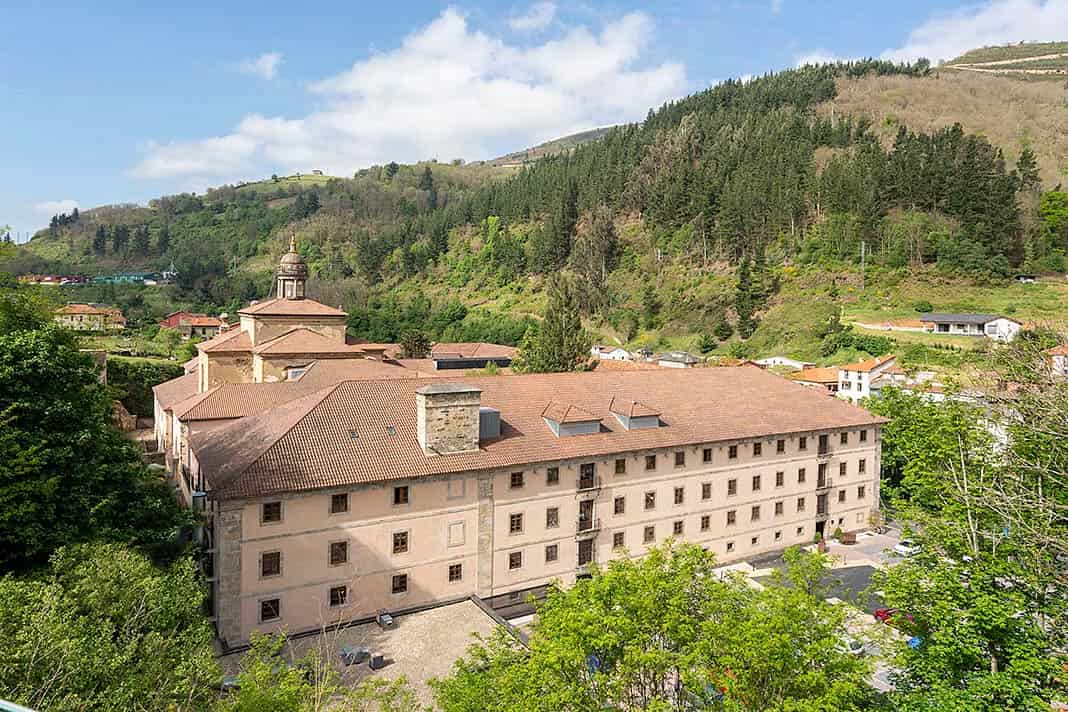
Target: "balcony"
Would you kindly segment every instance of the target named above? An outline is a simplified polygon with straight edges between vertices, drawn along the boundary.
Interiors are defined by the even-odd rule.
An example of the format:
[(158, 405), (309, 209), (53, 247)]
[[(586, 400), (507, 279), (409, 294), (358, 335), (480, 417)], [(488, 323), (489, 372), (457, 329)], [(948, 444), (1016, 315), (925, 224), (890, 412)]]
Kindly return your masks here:
[(587, 475), (583, 476), (580, 476), (577, 482), (576, 491), (582, 493), (595, 492), (599, 490), (601, 486), (601, 478), (597, 475)]
[(829, 489), (833, 487), (833, 478), (829, 477), (819, 477), (817, 481), (816, 487), (817, 491)]
[(829, 461), (832, 456), (832, 450), (828, 447), (820, 447), (817, 451), (816, 458), (818, 463), (825, 463)]
[(600, 518), (593, 517), (589, 518), (585, 518), (579, 517), (576, 522), (576, 536), (582, 536), (594, 534), (600, 530), (601, 526)]

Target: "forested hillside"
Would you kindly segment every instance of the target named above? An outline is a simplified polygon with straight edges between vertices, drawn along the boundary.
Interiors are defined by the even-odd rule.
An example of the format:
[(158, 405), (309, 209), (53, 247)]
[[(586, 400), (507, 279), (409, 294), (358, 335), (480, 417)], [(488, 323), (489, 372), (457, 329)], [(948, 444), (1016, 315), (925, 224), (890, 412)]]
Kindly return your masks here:
[(833, 299), (814, 299), (792, 335), (776, 333), (780, 343), (815, 343), (841, 292), (853, 292), (863, 243), (869, 288), (917, 279), (993, 285), (1017, 272), (1064, 272), (1068, 233), (1068, 196), (1051, 182), (1058, 170), (1045, 143), (1001, 146), (961, 126), (927, 117), (915, 126), (878, 110), (870, 97), (867, 109), (841, 110), (860, 83), (913, 87), (929, 93), (941, 82), (924, 61), (911, 66), (868, 61), (785, 71), (745, 82), (730, 81), (651, 111), (644, 122), (611, 128), (599, 139), (516, 169), (436, 164), (375, 166), (348, 179), (278, 180), (154, 200), (150, 207), (118, 206), (59, 217), (13, 264), (20, 272), (66, 264), (98, 271), (121, 265), (163, 266), (173, 260), (180, 272), (180, 296), (223, 306), (263, 294), (272, 262), (292, 234), (312, 265), (320, 295), (351, 310), (354, 331), (376, 340), (395, 339), (404, 328), (472, 335), (456, 325), (510, 315), (498, 340), (514, 341), (544, 303), (543, 284), (549, 276), (572, 277), (584, 316), (596, 333), (628, 343), (637, 338), (665, 344), (683, 336), (707, 350), (735, 335), (769, 344), (776, 314), (818, 282)]

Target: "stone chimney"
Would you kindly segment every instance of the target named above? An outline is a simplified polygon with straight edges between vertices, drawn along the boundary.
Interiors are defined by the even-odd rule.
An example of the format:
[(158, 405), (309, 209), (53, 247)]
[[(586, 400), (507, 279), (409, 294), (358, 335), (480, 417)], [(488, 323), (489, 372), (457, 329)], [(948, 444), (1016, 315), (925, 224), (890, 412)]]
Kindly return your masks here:
[(475, 451), (479, 446), (481, 388), (455, 383), (441, 383), (424, 386), (416, 390), (417, 412), (417, 435), (420, 446), (427, 455), (439, 455)]

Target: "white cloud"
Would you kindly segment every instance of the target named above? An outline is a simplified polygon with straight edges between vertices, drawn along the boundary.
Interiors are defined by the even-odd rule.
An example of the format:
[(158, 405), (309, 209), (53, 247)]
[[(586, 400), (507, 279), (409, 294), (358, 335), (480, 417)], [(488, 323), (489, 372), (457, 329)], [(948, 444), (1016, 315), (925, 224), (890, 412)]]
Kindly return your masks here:
[(266, 80), (272, 80), (276, 78), (278, 73), (278, 69), (283, 59), (281, 53), (275, 52), (267, 52), (253, 59), (247, 59), (237, 64), (238, 71), (247, 74), (259, 77)]
[(688, 87), (684, 66), (674, 63), (645, 66), (639, 60), (655, 29), (650, 19), (642, 13), (626, 14), (595, 31), (581, 26), (563, 28), (554, 38), (533, 46), (514, 46), (471, 27), (463, 14), (451, 7), (429, 24), (407, 36), (397, 48), (358, 61), (348, 70), (309, 85), (319, 108), (297, 119), (249, 114), (228, 134), (201, 140), (147, 145), (145, 159), (132, 170), (134, 175), (150, 178), (182, 177), (202, 184), (285, 171), (304, 171), (318, 168), (337, 175), (348, 175), (360, 167), (393, 160), (406, 162), (433, 157), (487, 157), (595, 126), (640, 119), (648, 109), (685, 92)]
[(546, 28), (554, 19), (556, 12), (556, 5), (552, 2), (535, 2), (526, 12), (521, 15), (511, 17), (508, 21), (509, 26), (515, 31), (534, 31)]
[(848, 59), (837, 55), (827, 50), (822, 49), (818, 49), (796, 56), (795, 61), (795, 66), (800, 67), (806, 65), (824, 64), (848, 61)]
[(993, 0), (989, 2), (964, 7), (949, 13), (932, 17), (912, 31), (903, 46), (883, 53), (883, 58), (898, 61), (910, 61), (924, 56), (934, 62), (951, 59), (970, 49), (991, 45), (997, 45), (1022, 41), (1062, 41), (1068, 28), (1068, 0)]
[(54, 200), (38, 202), (33, 205), (34, 212), (49, 216), (65, 213), (70, 213), (74, 209), (80, 207), (78, 201), (71, 199), (64, 199), (60, 200)]

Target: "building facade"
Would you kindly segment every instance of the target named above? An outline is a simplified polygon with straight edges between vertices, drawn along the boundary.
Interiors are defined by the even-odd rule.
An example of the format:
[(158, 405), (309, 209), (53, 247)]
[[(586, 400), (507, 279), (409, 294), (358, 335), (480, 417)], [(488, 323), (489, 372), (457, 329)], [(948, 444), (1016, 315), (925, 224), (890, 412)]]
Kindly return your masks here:
[(203, 497), (213, 602), (219, 635), (229, 646), (244, 642), (253, 631), (316, 629), (340, 616), (359, 617), (476, 594), (502, 610), (520, 603), (555, 579), (569, 585), (592, 565), (623, 555), (640, 555), (671, 536), (703, 545), (725, 563), (813, 541), (814, 535), (865, 528), (878, 505), (880, 420), (862, 410), (752, 367), (687, 370), (667, 370), (348, 382), (297, 399), (265, 413), (192, 436), (189, 456), (191, 477)]

